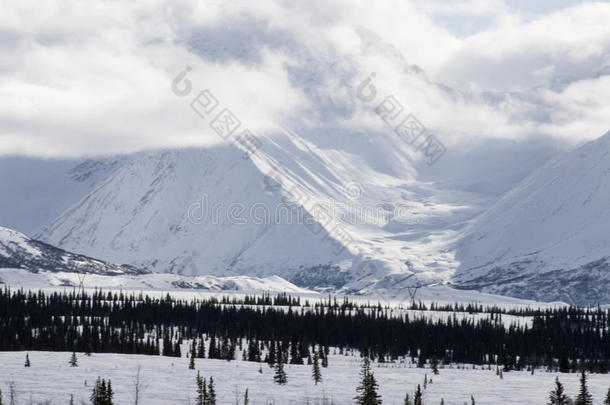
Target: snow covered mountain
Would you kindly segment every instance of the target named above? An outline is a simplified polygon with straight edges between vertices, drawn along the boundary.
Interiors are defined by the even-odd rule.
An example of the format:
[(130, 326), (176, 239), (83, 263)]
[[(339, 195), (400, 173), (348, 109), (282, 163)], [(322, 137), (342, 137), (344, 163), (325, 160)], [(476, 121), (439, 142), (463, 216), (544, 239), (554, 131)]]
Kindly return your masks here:
[[(459, 264), (451, 247), (469, 221), (489, 206), (504, 192), (547, 159), (555, 145), (530, 145), (523, 149), (518, 141), (470, 141), (468, 147), (449, 151), (432, 167), (427, 165), (412, 126), (402, 126), (402, 132), (395, 129), (411, 111), (426, 114), (425, 101), (438, 97), (449, 104), (478, 105), (493, 109), (504, 104), (504, 98), (463, 93), (430, 81), (419, 67), (408, 64), (396, 49), (388, 47), (364, 31), (363, 51), (377, 60), (401, 66), (403, 74), (390, 88), (376, 82), (378, 99), (367, 105), (356, 89), (365, 69), (349, 58), (338, 63), (332, 55), (317, 57), (304, 50), (292, 50), (284, 70), (289, 80), (311, 102), (294, 116), (287, 116), (261, 136), (256, 153), (246, 159), (243, 147), (228, 144), (201, 149), (186, 149), (137, 153), (114, 166), (69, 207), (37, 229), (36, 237), (57, 246), (107, 260), (153, 270), (184, 275), (247, 276), (262, 277), (277, 275), (300, 286), (365, 292), (373, 288), (402, 289), (412, 284), (427, 285), (450, 280)], [(194, 40), (193, 51), (208, 61), (219, 57), (217, 47)], [(429, 121), (428, 133), (455, 132), (455, 127)], [(387, 104), (390, 93), (412, 101), (413, 105)], [(228, 54), (243, 55), (240, 50), (227, 50)], [(457, 115), (450, 107), (446, 114)]]
[(85, 273), (103, 275), (129, 275), (144, 274), (145, 272), (131, 266), (112, 264), (78, 254), (71, 253), (36, 240), (31, 239), (21, 233), (0, 226), (0, 268), (9, 268), (27, 270), (31, 272), (56, 272)]
[(538, 171), (505, 196), (475, 222), (458, 249), (456, 257), (461, 263), (455, 275), (457, 285), (493, 293), (548, 301), (557, 300), (579, 304), (610, 303), (610, 206), (607, 201), (610, 194), (610, 132), (603, 136), (561, 156)]
[(44, 159), (28, 157), (3, 157), (0, 160), (0, 225), (12, 229), (31, 235), (38, 233), (42, 227), (61, 214), (77, 201), (89, 193), (98, 184), (124, 163), (128, 158), (124, 156), (117, 156), (109, 158), (91, 159)]
[(263, 146), (248, 159), (233, 145), (204, 149), (189, 149), (141, 153), (120, 168), (88, 195), (50, 224), (38, 237), (58, 246), (113, 261), (128, 263), (155, 271), (192, 275), (211, 274), (221, 276), (247, 275), (261, 277), (275, 274), (303, 286), (363, 289), (380, 282), (387, 276), (417, 274), (423, 283), (444, 279), (451, 268), (451, 252), (439, 252), (439, 247), (456, 234), (453, 224), (460, 223), (478, 212), (480, 196), (472, 193), (443, 190), (414, 178), (412, 146), (388, 135), (353, 133), (334, 136), (331, 131), (311, 133), (301, 136), (279, 128), (277, 134), (263, 139)]
[(155, 274), (127, 265), (116, 265), (82, 255), (71, 253), (36, 240), (31, 239), (24, 235), (8, 228), (0, 227), (0, 284), (26, 288), (63, 287), (106, 288), (123, 289), (217, 291), (272, 291), (296, 293), (306, 293), (310, 291), (298, 287), (277, 276), (258, 278), (245, 276), (231, 277), (220, 277), (208, 276), (192, 277), (169, 274)]

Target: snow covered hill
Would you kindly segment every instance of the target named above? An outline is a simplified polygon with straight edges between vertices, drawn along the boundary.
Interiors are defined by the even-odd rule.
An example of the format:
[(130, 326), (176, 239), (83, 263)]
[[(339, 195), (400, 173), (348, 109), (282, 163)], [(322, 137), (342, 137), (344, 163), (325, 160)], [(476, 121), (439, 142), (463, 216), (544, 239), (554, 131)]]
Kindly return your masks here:
[(52, 272), (86, 273), (102, 275), (135, 275), (145, 273), (143, 271), (131, 266), (112, 264), (78, 254), (71, 253), (36, 240), (31, 239), (21, 233), (0, 226), (0, 268), (9, 268), (25, 270), (36, 273), (41, 271)]
[(109, 274), (81, 273), (58, 271), (26, 271), (22, 269), (8, 268), (0, 268), (0, 283), (14, 288), (62, 290), (68, 288), (103, 289), (107, 291), (122, 291), (126, 290), (145, 291), (152, 293), (171, 291), (175, 294), (187, 294), (189, 298), (198, 297), (202, 294), (219, 292), (226, 293), (246, 293), (277, 292), (295, 294), (315, 294), (314, 292), (298, 287), (277, 276), (259, 278), (244, 276), (226, 277), (204, 276), (193, 277), (170, 274), (145, 273), (137, 274)]
[(557, 300), (579, 304), (610, 303), (610, 207), (608, 203), (610, 194), (610, 132), (603, 136), (559, 157), (523, 182), (476, 221), (459, 247), (456, 257), (461, 263), (455, 275), (455, 282), (465, 287), (480, 289), (487, 292), (548, 301)]
[(294, 293), (308, 293), (309, 291), (298, 287), (277, 276), (261, 278), (244, 276), (226, 277), (203, 276), (193, 277), (170, 274), (156, 274), (127, 265), (117, 265), (66, 251), (28, 237), (11, 229), (0, 227), (0, 284), (26, 288), (71, 287), (147, 290), (178, 291), (182, 290), (193, 291), (272, 291)]

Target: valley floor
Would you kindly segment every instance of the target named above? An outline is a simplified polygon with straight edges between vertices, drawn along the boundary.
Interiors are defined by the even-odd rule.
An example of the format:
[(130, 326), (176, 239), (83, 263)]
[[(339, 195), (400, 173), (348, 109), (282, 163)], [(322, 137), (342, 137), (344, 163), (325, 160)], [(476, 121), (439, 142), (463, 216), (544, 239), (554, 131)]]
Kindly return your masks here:
[[(285, 365), (289, 383), (282, 387), (273, 382), (273, 370), (263, 363), (259, 374), (259, 364), (239, 360), (228, 362), (223, 360), (197, 359), (196, 370), (188, 369), (189, 359), (157, 356), (107, 354), (93, 354), (89, 357), (77, 352), (79, 366), (75, 368), (69, 366), (70, 352), (29, 352), (32, 367), (24, 368), (25, 352), (0, 352), (0, 388), (3, 392), (4, 402), (8, 403), (9, 382), (14, 382), (20, 404), (28, 404), (49, 399), (52, 404), (68, 404), (72, 393), (76, 404), (87, 403), (93, 384), (98, 376), (111, 380), (115, 395), (115, 405), (133, 404), (133, 381), (137, 368), (141, 365), (141, 380), (144, 387), (140, 403), (147, 405), (194, 404), (196, 395), (195, 380), (198, 369), (204, 377), (214, 376), (219, 404), (241, 404), (245, 389), (249, 391), (250, 405), (275, 404), (321, 404), (325, 395), (330, 401), (326, 403), (341, 405), (354, 403), (355, 389), (359, 382), (360, 358), (356, 355), (335, 355), (331, 349), (328, 368), (322, 368), (323, 383), (314, 386), (311, 376), (311, 365)], [(372, 368), (380, 387), (384, 405), (402, 405), (406, 391), (412, 393), (418, 384), (423, 384), (425, 373), (430, 380), (424, 395), (425, 404), (439, 404), (442, 397), (447, 405), (470, 403), (470, 394), (474, 395), (477, 404), (545, 404), (557, 374), (570, 396), (577, 395), (579, 375), (550, 373), (539, 370), (533, 375), (525, 371), (504, 373), (502, 379), (496, 375), (495, 370), (464, 368), (442, 368), (439, 375), (433, 375), (429, 368), (420, 369), (411, 363), (398, 363), (374, 364)], [(594, 399), (594, 404), (601, 404), (610, 385), (610, 375), (589, 375), (589, 387)]]

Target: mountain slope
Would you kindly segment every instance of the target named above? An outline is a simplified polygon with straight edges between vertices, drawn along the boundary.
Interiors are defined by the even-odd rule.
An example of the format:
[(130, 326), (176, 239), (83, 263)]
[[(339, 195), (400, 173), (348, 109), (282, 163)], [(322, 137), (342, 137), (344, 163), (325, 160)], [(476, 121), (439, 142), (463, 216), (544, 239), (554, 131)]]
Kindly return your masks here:
[(36, 240), (31, 239), (21, 233), (0, 226), (0, 268), (10, 268), (26, 270), (33, 272), (43, 271), (54, 272), (85, 273), (103, 275), (110, 275), (143, 274), (143, 271), (131, 266), (124, 266), (108, 263), (82, 255), (71, 253)]
[(0, 156), (0, 215), (0, 225), (31, 235), (38, 233), (42, 227), (61, 214), (78, 200), (88, 194), (98, 184), (124, 163), (127, 157), (118, 157), (82, 160), (60, 159), (46, 159), (26, 157), (10, 157)]
[(68, 252), (39, 241), (31, 239), (24, 235), (8, 228), (0, 227), (0, 284), (26, 288), (61, 287), (69, 287), (129, 289), (212, 291), (274, 291), (298, 293), (306, 293), (310, 291), (298, 287), (277, 276), (259, 278), (243, 276), (225, 277), (204, 276), (196, 277), (181, 276), (169, 274), (154, 274), (131, 266), (111, 264), (85, 256)]
[[(443, 279), (452, 267), (452, 254), (440, 250), (464, 222), (479, 210), (481, 197), (476, 194), (437, 189), (434, 184), (416, 181), (412, 164), (413, 148), (393, 135), (317, 131), (300, 135), (279, 128), (275, 133), (263, 139), (263, 146), (249, 159), (244, 159), (243, 152), (231, 144), (205, 149), (189, 149), (141, 153), (120, 168), (98, 187), (48, 226), (38, 237), (55, 245), (114, 261), (127, 263), (157, 271), (193, 275), (209, 274), (221, 276), (246, 275), (261, 277), (274, 274), (306, 286), (360, 289), (374, 285), (392, 274), (416, 274), (427, 282)], [(239, 212), (237, 217), (229, 215), (236, 206)]]
[(495, 293), (546, 300), (561, 300), (578, 304), (610, 303), (610, 206), (607, 199), (610, 194), (610, 132), (600, 138), (565, 154), (544, 167), (509, 193), (476, 221), (459, 247), (456, 257), (461, 263), (455, 275), (456, 284)]

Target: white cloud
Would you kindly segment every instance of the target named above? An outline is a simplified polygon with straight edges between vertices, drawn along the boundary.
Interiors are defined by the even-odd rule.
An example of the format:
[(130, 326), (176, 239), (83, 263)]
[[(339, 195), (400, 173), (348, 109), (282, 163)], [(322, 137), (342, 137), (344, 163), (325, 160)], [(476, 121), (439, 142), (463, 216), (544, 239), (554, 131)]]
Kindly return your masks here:
[[(125, 152), (169, 146), (209, 145), (221, 141), (189, 107), (187, 98), (179, 98), (170, 91), (171, 79), (189, 65), (194, 91), (208, 88), (251, 129), (265, 134), (271, 122), (289, 126), (344, 125), (348, 128), (381, 129), (381, 125), (354, 96), (353, 87), (373, 71), (377, 73), (376, 84), (382, 94), (393, 94), (446, 142), (455, 146), (472, 137), (520, 138), (542, 134), (577, 141), (598, 136), (609, 127), (606, 101), (607, 76), (595, 77), (595, 73), (610, 63), (610, 4), (586, 4), (528, 18), (502, 1), (420, 2), (389, 1), (373, 5), (365, 1), (315, 1), (306, 3), (265, 0), (259, 2), (181, 1), (130, 2), (108, 1), (55, 1), (43, 3), (17, 0), (6, 3), (0, 16), (0, 155), (13, 153), (46, 156), (60, 156)], [(486, 22), (471, 35), (459, 35), (437, 18), (440, 14), (454, 18), (483, 17)], [(485, 91), (521, 91), (522, 95), (486, 95)], [(419, 65), (428, 76), (413, 71), (405, 73), (405, 65)], [(456, 87), (455, 92), (438, 85), (441, 81)], [(554, 82), (552, 89), (528, 90)]]

